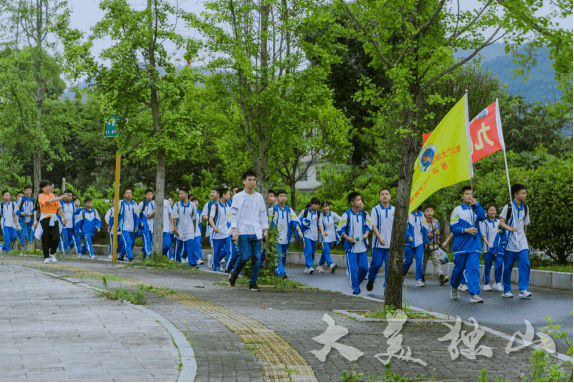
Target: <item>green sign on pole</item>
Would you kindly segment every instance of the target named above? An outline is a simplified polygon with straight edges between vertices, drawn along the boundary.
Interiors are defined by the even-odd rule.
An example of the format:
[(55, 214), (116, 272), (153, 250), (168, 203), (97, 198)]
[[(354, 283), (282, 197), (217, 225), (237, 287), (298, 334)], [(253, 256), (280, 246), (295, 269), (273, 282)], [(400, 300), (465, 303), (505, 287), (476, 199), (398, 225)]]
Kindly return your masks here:
[(105, 129), (104, 136), (107, 137), (113, 137), (118, 136), (116, 121), (120, 119), (120, 117), (118, 116), (113, 116), (112, 118), (108, 119), (108, 120), (105, 124)]

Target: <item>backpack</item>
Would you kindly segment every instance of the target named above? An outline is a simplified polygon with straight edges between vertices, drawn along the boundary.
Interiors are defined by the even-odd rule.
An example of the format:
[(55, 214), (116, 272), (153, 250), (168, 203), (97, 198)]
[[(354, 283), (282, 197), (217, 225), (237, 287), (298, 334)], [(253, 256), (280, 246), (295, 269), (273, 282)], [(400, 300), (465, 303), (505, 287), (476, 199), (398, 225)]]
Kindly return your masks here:
[[(512, 202), (511, 202), (507, 204), (508, 208), (507, 213), (505, 221), (505, 223), (508, 224), (510, 217), (511, 219), (512, 211)], [(524, 210), (525, 212), (524, 217), (525, 219), (528, 214), (528, 205), (524, 204)]]
[[(301, 225), (301, 230), (304, 235), (310, 228), (310, 224), (308, 225)], [(317, 233), (319, 233), (319, 229), (318, 228), (319, 226), (319, 222), (321, 218), (321, 213), (317, 208), (317, 215), (318, 213), (317, 220)], [(310, 208), (308, 206), (306, 209), (305, 207), (303, 218), (307, 219), (307, 218), (309, 211)]]

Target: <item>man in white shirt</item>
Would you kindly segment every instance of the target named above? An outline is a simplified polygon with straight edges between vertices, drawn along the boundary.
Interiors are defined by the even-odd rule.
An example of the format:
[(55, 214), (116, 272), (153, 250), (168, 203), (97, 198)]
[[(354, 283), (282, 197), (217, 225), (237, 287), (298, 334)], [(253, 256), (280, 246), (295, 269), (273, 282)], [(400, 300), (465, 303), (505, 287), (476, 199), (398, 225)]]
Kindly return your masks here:
[(262, 195), (254, 191), (256, 183), (256, 174), (252, 169), (243, 174), (243, 183), (245, 186), (245, 190), (235, 195), (231, 209), (231, 227), (233, 231), (233, 240), (238, 241), (239, 255), (238, 259), (229, 277), (229, 282), (231, 286), (235, 285), (236, 279), (250, 257), (252, 261), (251, 270), (251, 278), (249, 284), (249, 290), (254, 291), (260, 290), (257, 284), (260, 266), (262, 237), (267, 237), (269, 225), (266, 205)]
[(526, 197), (526, 186), (521, 184), (514, 184), (511, 189), (513, 201), (505, 206), (502, 211), (500, 217), (499, 227), (507, 231), (507, 244), (504, 254), (504, 267), (502, 280), (504, 291), (502, 295), (505, 298), (513, 298), (511, 291), (511, 274), (515, 263), (518, 262), (519, 291), (520, 289), (519, 298), (528, 299), (532, 297), (532, 293), (528, 292), (530, 272), (529, 249), (526, 234), (527, 227), (530, 223), (528, 207), (525, 203)]
[(372, 291), (375, 280), (382, 265), (385, 264), (385, 280), (382, 287), (386, 287), (386, 283), (388, 279), (388, 261), (390, 245), (395, 208), (390, 203), (391, 196), (389, 188), (382, 188), (379, 192), (379, 196), (380, 204), (374, 207), (371, 212), (373, 235), (373, 241), (371, 258), (371, 262), (368, 274), (367, 291)]
[(179, 191), (179, 195), (180, 201), (175, 204), (173, 209), (172, 216), (174, 220), (178, 219), (177, 230), (174, 232), (178, 238), (179, 242), (176, 248), (176, 253), (175, 258), (176, 262), (181, 262), (182, 258), (187, 259), (189, 265), (195, 268), (198, 268), (196, 256), (194, 249), (194, 243), (196, 222), (199, 220), (195, 204), (189, 201), (189, 191), (185, 188), (181, 188)]
[(144, 260), (148, 255), (151, 260), (154, 228), (154, 218), (155, 201), (153, 201), (154, 196), (152, 189), (146, 189), (144, 193), (145, 199), (139, 204), (138, 209), (140, 213), (140, 226), (142, 237), (142, 256)]
[(300, 213), (298, 217), (301, 229), (304, 235), (304, 241), (305, 273), (312, 274), (314, 273), (314, 259), (317, 241), (319, 234), (319, 230), (318, 226), (320, 211), (319, 212), (320, 202), (319, 197), (313, 197), (308, 208), (306, 208)]
[(211, 210), (209, 220), (209, 224), (212, 229), (213, 249), (213, 270), (219, 272), (221, 271), (221, 261), (224, 257), (227, 261), (230, 256), (231, 235), (229, 234), (231, 222), (230, 223), (231, 210), (227, 203), (230, 197), (229, 190), (226, 188), (220, 188), (219, 193), (219, 201), (213, 204)]

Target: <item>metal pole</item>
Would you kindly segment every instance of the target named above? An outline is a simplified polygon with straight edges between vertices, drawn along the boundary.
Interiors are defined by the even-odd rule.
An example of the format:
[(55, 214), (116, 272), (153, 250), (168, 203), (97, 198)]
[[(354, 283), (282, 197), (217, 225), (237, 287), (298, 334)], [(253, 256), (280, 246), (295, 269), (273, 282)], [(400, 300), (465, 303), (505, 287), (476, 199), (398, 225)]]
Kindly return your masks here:
[(112, 262), (115, 263), (117, 259), (117, 255), (118, 235), (117, 236), (118, 228), (119, 199), (120, 178), (121, 160), (121, 154), (118, 152), (116, 152), (116, 163), (115, 184), (114, 207), (113, 232), (113, 237)]
[[(472, 157), (473, 143), (470, 134), (469, 118), (468, 109), (468, 91), (466, 88), (465, 93), (465, 117), (466, 123), (467, 143), (469, 150), (469, 166), (471, 186), (471, 190), (474, 194), (473, 183), (473, 172)], [(473, 227), (475, 227), (475, 218), (474, 211), (471, 205), (471, 213), (473, 221)], [(476, 234), (473, 235), (476, 237)]]

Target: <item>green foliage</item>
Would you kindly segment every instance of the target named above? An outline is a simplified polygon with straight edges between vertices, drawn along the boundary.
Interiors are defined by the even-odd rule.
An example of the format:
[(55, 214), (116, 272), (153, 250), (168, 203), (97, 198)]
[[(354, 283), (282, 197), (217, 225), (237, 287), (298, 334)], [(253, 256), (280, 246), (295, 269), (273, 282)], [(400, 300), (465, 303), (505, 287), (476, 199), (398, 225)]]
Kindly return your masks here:
[(486, 369), (482, 369), (481, 371), (481, 375), (478, 376), (477, 381), (478, 382), (487, 382), (487, 371)]
[(364, 374), (362, 373), (357, 373), (354, 368), (349, 372), (345, 371), (347, 370), (342, 371), (340, 379), (341, 382), (359, 382), (361, 378), (362, 378)]
[[(556, 320), (553, 320), (551, 316), (545, 316), (545, 320), (549, 323), (544, 327), (539, 330), (543, 331), (549, 335), (550, 335), (556, 339), (560, 339), (564, 341), (568, 347), (567, 355), (572, 356), (573, 352), (572, 338), (568, 336), (568, 332), (565, 330), (561, 330), (563, 325), (559, 324), (555, 324)], [(566, 364), (572, 365), (572, 361), (567, 361)], [(571, 316), (573, 313), (573, 311), (570, 311)]]
[(142, 290), (137, 290), (133, 295), (126, 289), (117, 288), (114, 292), (108, 291), (99, 292), (98, 295), (104, 298), (114, 300), (118, 300), (121, 302), (126, 301), (138, 305), (145, 305), (147, 302), (147, 298), (143, 294)]
[[(385, 305), (384, 307), (379, 309), (363, 312), (357, 313), (364, 316), (367, 318), (379, 318), (386, 319), (388, 313), (395, 315), (396, 309), (391, 305), (389, 306)], [(424, 313), (410, 309), (409, 304), (403, 303), (402, 311), (406, 314), (408, 319), (439, 319), (435, 316), (430, 314)]]

